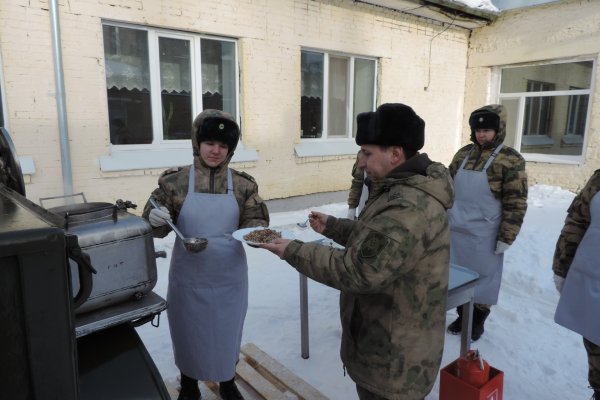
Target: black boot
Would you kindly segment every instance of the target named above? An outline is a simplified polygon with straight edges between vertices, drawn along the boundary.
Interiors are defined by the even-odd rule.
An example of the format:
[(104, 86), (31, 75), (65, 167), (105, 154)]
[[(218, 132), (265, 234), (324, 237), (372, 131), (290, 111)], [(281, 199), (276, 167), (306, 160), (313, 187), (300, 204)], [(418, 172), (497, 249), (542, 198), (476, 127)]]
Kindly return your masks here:
[(486, 319), (490, 313), (490, 309), (483, 309), (476, 306), (473, 309), (473, 319), (471, 339), (473, 341), (477, 341), (481, 336), (484, 332), (484, 323)]
[(219, 383), (219, 394), (223, 400), (244, 400), (243, 396), (242, 396), (237, 387), (234, 381), (233, 377), (231, 380)]
[(456, 320), (450, 324), (449, 324), (447, 328), (447, 332), (451, 334), (456, 335), (460, 334), (462, 330), (462, 306), (460, 306), (456, 308), (456, 309), (458, 316)]
[(183, 374), (181, 374), (181, 389), (177, 400), (201, 400), (201, 394), (198, 385), (198, 381)]

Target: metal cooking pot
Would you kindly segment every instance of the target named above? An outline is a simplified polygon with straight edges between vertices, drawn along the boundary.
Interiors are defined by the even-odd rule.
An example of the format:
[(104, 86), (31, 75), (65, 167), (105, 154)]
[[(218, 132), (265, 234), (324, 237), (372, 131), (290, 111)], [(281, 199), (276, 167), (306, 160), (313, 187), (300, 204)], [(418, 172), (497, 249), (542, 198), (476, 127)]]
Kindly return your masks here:
[[(119, 200), (115, 204), (102, 202), (89, 202), (72, 204), (49, 208), (48, 211), (64, 219), (63, 226), (67, 233), (77, 236), (81, 249), (89, 255), (92, 265), (97, 272), (93, 277), (93, 288), (87, 300), (76, 311), (77, 315), (124, 301), (141, 298), (153, 289), (157, 280), (157, 275), (152, 228), (145, 219), (127, 212), (127, 208), (135, 208), (136, 204)], [(78, 270), (75, 264), (71, 262), (71, 271), (74, 283), (73, 290), (78, 291)]]

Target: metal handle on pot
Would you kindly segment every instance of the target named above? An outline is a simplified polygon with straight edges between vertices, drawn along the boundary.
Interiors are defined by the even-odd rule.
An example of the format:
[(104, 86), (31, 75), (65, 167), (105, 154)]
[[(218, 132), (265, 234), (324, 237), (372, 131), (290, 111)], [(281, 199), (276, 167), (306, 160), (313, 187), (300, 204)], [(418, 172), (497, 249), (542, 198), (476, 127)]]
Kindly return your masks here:
[(98, 273), (91, 264), (89, 255), (87, 253), (83, 252), (78, 243), (77, 236), (66, 234), (66, 244), (68, 257), (77, 263), (79, 279), (79, 290), (73, 299), (73, 309), (75, 310), (87, 300), (92, 291), (93, 287), (92, 273)]

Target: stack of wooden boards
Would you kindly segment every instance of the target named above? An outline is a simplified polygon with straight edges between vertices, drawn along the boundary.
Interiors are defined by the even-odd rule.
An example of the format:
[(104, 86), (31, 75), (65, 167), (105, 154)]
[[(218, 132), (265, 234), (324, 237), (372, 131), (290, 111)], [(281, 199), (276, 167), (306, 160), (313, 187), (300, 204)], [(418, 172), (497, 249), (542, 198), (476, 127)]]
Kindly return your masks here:
[[(255, 344), (249, 343), (241, 347), (240, 360), (236, 369), (236, 383), (240, 391), (246, 400), (327, 400), (328, 398), (277, 361), (261, 350)], [(218, 389), (218, 384), (213, 382), (200, 382), (200, 388), (203, 400), (219, 400)], [(177, 399), (178, 391), (176, 387), (169, 387), (169, 391), (173, 400)]]

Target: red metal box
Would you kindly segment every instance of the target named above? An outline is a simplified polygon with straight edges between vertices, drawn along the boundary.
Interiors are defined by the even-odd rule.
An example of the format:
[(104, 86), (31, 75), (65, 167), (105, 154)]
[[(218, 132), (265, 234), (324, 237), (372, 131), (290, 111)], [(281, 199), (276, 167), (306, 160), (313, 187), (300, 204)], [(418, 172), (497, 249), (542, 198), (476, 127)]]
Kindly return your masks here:
[(502, 400), (503, 384), (504, 373), (502, 371), (490, 366), (490, 380), (480, 388), (475, 387), (456, 376), (457, 366), (456, 360), (440, 370), (440, 393), (439, 400)]

